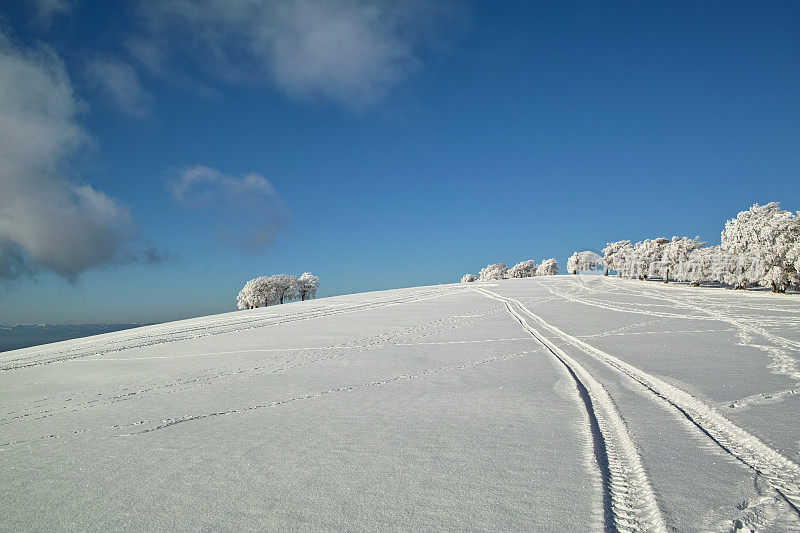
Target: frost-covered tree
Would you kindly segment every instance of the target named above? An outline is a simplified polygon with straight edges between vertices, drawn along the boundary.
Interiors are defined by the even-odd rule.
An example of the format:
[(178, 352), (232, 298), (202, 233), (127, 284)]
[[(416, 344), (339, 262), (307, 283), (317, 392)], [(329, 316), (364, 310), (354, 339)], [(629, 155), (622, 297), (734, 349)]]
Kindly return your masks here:
[(239, 292), (237, 296), (237, 305), (238, 309), (251, 309), (255, 307), (253, 295), (254, 291), (254, 286), (256, 282), (256, 279), (250, 279), (245, 285)]
[(507, 278), (524, 278), (531, 277), (535, 275), (536, 265), (534, 260), (528, 260), (519, 263), (510, 268), (507, 273)]
[(699, 286), (701, 282), (718, 281), (722, 281), (727, 255), (717, 246), (696, 248), (690, 252), (684, 268), (681, 269), (680, 275), (679, 279), (691, 282), (694, 286)]
[(800, 273), (796, 268), (796, 262), (794, 258), (795, 251), (800, 241), (800, 217), (788, 211), (777, 211), (766, 216), (762, 223), (759, 236), (761, 241), (758, 255), (760, 260), (758, 267), (758, 283), (763, 286), (771, 288), (773, 292), (785, 292), (788, 288), (798, 286), (800, 282)]
[(719, 273), (719, 281), (739, 289), (743, 290), (753, 283), (757, 283), (760, 277), (761, 263), (761, 259), (757, 256), (742, 253), (742, 254), (731, 253), (727, 251), (721, 255), (720, 260), (717, 266)]
[(237, 307), (240, 309), (249, 309), (278, 304), (293, 299), (297, 297), (297, 279), (293, 276), (282, 274), (279, 274), (267, 277), (263, 276), (249, 280), (237, 296)]
[(574, 275), (577, 273), (578, 268), (579, 256), (579, 252), (575, 252), (567, 259), (567, 273)]
[(649, 276), (659, 275), (663, 277), (665, 274), (664, 269), (661, 269), (664, 253), (671, 240), (660, 236), (659, 238), (651, 239), (646, 239), (647, 244), (643, 258), (646, 264), (646, 271)]
[(260, 283), (256, 284), (256, 289), (257, 301), (259, 302), (259, 306), (266, 306), (275, 305), (282, 302), (279, 295), (280, 287), (275, 284), (275, 276), (270, 276), (259, 278)]
[(661, 260), (665, 246), (670, 242), (669, 239), (660, 237), (655, 239), (646, 239), (635, 244), (633, 251), (633, 263), (634, 274), (641, 279), (646, 279), (650, 276), (655, 275), (658, 271), (658, 264)]
[(580, 252), (574, 252), (567, 262), (567, 271), (571, 274), (575, 274), (580, 271), (581, 272), (593, 270), (602, 264), (602, 258), (594, 252), (588, 251), (582, 251)]
[(780, 203), (772, 202), (762, 206), (755, 204), (748, 210), (740, 212), (736, 218), (727, 221), (721, 235), (721, 249), (734, 259), (732, 263), (736, 266), (727, 273), (726, 283), (731, 283), (740, 288), (745, 288), (747, 284), (755, 282), (770, 287), (776, 292), (785, 292), (786, 288), (797, 285), (800, 277), (793, 260), (793, 251), (800, 237), (800, 222), (797, 215), (780, 209)]
[[(793, 273), (789, 278), (789, 280), (795, 288), (800, 288), (800, 239), (792, 245), (789, 249), (786, 256), (786, 263), (794, 269)], [(799, 212), (797, 216), (800, 216)]]
[(706, 243), (699, 240), (699, 236), (692, 239), (685, 237), (681, 237), (673, 236), (672, 240), (663, 245), (662, 249), (661, 261), (654, 264), (655, 268), (655, 272), (663, 278), (664, 283), (668, 283), (670, 275), (679, 280), (685, 280), (686, 277), (683, 271), (687, 267), (687, 263), (691, 252), (704, 246)]
[(467, 283), (476, 281), (476, 276), (472, 274), (468, 273), (461, 277), (461, 283)]
[(643, 240), (635, 243), (632, 247), (629, 260), (627, 267), (627, 277), (631, 278), (646, 279), (647, 275), (644, 258), (646, 252), (647, 244)]
[(609, 243), (603, 250), (604, 258), (604, 262), (606, 266), (606, 275), (608, 275), (608, 269), (610, 268), (618, 272), (618, 276), (622, 277), (631, 258), (632, 250), (631, 242), (628, 240), (622, 240)]
[[(783, 292), (790, 287), (800, 287), (800, 214), (782, 210), (779, 203), (773, 202), (762, 206), (756, 204), (726, 222), (722, 232), (720, 246), (707, 247), (696, 237), (692, 239), (685, 237), (646, 239), (631, 246), (629, 241), (618, 241), (607, 244), (603, 251), (605, 264), (623, 276), (645, 279), (654, 275), (661, 276), (666, 284), (670, 278), (690, 281), (696, 285), (704, 281), (718, 281), (743, 289), (753, 282), (771, 288), (775, 292)], [(580, 269), (580, 257), (576, 252), (568, 262), (568, 271), (574, 272)]]
[(249, 309), (271, 305), (277, 303), (277, 296), (270, 277), (263, 276), (249, 280), (240, 292), (237, 298), (237, 305), (239, 309)]
[(479, 281), (499, 280), (507, 277), (507, 273), (508, 269), (504, 263), (498, 263), (494, 264), (490, 264), (481, 270), (479, 274)]
[(551, 258), (542, 261), (540, 265), (537, 266), (536, 271), (536, 276), (544, 276), (553, 275), (557, 274), (559, 268), (555, 259)]
[(276, 274), (269, 278), (272, 290), (274, 290), (275, 295), (278, 299), (278, 303), (282, 304), (297, 297), (297, 278), (294, 276), (283, 274)]
[(304, 272), (297, 280), (297, 292), (301, 300), (302, 301), (315, 297), (319, 284), (319, 278), (308, 272)]

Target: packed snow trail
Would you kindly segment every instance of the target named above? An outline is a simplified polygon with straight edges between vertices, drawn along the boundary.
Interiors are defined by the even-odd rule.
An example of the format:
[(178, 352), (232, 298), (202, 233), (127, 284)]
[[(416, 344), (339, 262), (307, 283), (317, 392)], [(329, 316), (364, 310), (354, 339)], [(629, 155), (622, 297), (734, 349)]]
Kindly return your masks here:
[(514, 303), (526, 315), (548, 330), (554, 333), (566, 341), (637, 381), (650, 391), (674, 406), (716, 443), (746, 465), (752, 468), (766, 479), (796, 512), (800, 517), (800, 466), (782, 455), (751, 434), (735, 425), (713, 408), (692, 395), (613, 356), (600, 350), (546, 322), (540, 317), (533, 313), (518, 300), (511, 298), (505, 298), (486, 289), (480, 291), (495, 296), (504, 301)]
[(522, 309), (523, 305), (512, 299), (503, 297), (491, 291), (482, 288), (477, 291), (493, 299), (503, 302), (507, 310), (527, 332), (543, 345), (566, 367), (577, 383), (580, 392), (588, 397), (587, 405), (590, 419), (596, 422), (600, 434), (598, 438), (601, 449), (597, 456), (601, 470), (607, 470), (606, 492), (610, 500), (614, 530), (621, 531), (668, 531), (635, 446), (628, 433), (624, 422), (607, 392), (581, 365), (530, 325), (524, 317), (513, 307), (512, 302)]

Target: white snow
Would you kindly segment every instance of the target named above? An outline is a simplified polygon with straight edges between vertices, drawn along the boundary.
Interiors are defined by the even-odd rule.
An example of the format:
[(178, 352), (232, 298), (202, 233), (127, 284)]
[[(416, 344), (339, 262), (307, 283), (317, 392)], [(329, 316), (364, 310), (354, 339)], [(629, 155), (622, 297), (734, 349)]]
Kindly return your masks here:
[(0, 487), (4, 488), (0, 522), (8, 530), (207, 529), (334, 530), (681, 530), (800, 530), (800, 297), (590, 276), (545, 276), (376, 292), (299, 302), (128, 330), (0, 354)]

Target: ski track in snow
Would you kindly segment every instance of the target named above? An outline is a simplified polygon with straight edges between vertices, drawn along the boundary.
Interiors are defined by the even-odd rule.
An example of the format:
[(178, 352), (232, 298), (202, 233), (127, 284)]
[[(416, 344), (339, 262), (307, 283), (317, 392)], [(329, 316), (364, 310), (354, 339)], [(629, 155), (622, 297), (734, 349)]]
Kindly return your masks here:
[[(775, 349), (776, 345), (783, 349), (772, 354), (776, 373), (785, 374), (800, 383), (800, 371), (795, 360), (788, 355), (784, 350), (800, 350), (800, 342), (780, 336), (752, 323), (765, 321), (756, 319), (761, 318), (754, 314), (752, 308), (744, 307), (748, 315), (742, 319), (737, 319), (732, 311), (732, 306), (726, 302), (714, 302), (709, 298), (704, 298), (702, 293), (692, 295), (692, 291), (681, 291), (685, 296), (684, 300), (675, 299), (662, 291), (655, 291), (650, 287), (645, 287), (638, 293), (646, 293), (649, 297), (663, 300), (674, 306), (699, 312), (705, 315), (710, 319), (729, 323), (738, 333), (742, 344), (754, 346), (763, 349)], [(762, 346), (752, 343), (752, 336), (759, 336), (772, 343), (772, 346)], [(786, 323), (792, 317), (784, 317), (780, 323)], [(623, 290), (632, 290), (624, 286)], [(759, 295), (762, 299), (767, 295)], [(719, 307), (724, 304), (724, 309)]]
[(663, 330), (649, 331), (627, 332), (622, 331), (616, 332), (605, 332), (591, 335), (581, 336), (576, 336), (579, 338), (586, 339), (613, 336), (649, 335), (662, 335), (673, 334), (696, 333), (707, 333), (716, 332), (735, 331), (735, 329), (712, 330), (705, 329), (701, 330)]
[[(780, 402), (800, 392), (800, 366), (795, 355), (799, 343), (768, 331), (764, 328), (750, 324), (746, 321), (756, 321), (760, 323), (781, 326), (800, 324), (800, 320), (792, 309), (787, 311), (777, 324), (774, 318), (756, 314), (753, 305), (747, 306), (737, 304), (721, 298), (718, 294), (699, 291), (694, 288), (676, 287), (684, 296), (683, 300), (676, 299), (653, 287), (634, 288), (623, 286), (619, 288), (627, 293), (647, 294), (651, 298), (664, 300), (675, 306), (701, 312), (716, 320), (729, 323), (738, 334), (740, 346), (748, 346), (763, 351), (772, 360), (768, 367), (774, 374), (786, 376), (795, 381), (796, 386), (788, 389), (766, 393), (760, 393), (725, 403), (725, 407), (734, 409)], [(762, 303), (765, 297), (770, 299), (762, 305), (772, 312), (776, 303), (784, 303), (780, 300), (774, 300), (783, 296), (764, 294), (754, 294), (736, 291), (736, 297), (740, 295), (754, 299), (756, 303)], [(759, 336), (771, 344), (761, 344), (754, 342), (753, 336)], [(733, 309), (741, 309), (743, 316), (738, 320)]]
[[(663, 318), (674, 318), (704, 320), (714, 320), (704, 315), (690, 315), (664, 311), (656, 311), (644, 309), (646, 307), (654, 307), (654, 304), (639, 304), (635, 307), (628, 307), (621, 304), (614, 305), (584, 296), (578, 297), (568, 293), (559, 291), (548, 284), (546, 285), (539, 282), (539, 284), (554, 296), (578, 304), (600, 308), (623, 313), (628, 313)], [(666, 307), (664, 304), (657, 307)]]
[(591, 425), (597, 428), (595, 455), (604, 481), (604, 496), (606, 511), (606, 525), (618, 531), (668, 531), (636, 448), (629, 434), (625, 423), (608, 393), (598, 381), (581, 365), (529, 324), (526, 319), (512, 306), (512, 302), (524, 310), (524, 306), (516, 300), (506, 298), (486, 289), (475, 289), (488, 297), (502, 302), (508, 311), (520, 324), (527, 331), (544, 346), (564, 365), (576, 383), (580, 395), (586, 406)]
[[(800, 349), (800, 342), (776, 334), (755, 324), (771, 324), (775, 326), (784, 326), (789, 325), (800, 326), (800, 320), (795, 309), (785, 309), (786, 316), (778, 317), (757, 314), (761, 303), (766, 311), (775, 312), (775, 306), (784, 303), (791, 305), (792, 300), (785, 300), (786, 295), (773, 295), (769, 293), (752, 293), (736, 291), (734, 295), (752, 299), (754, 303), (748, 306), (740, 305), (725, 296), (730, 296), (725, 289), (715, 289), (710, 293), (700, 288), (688, 287), (673, 284), (668, 287), (653, 287), (643, 283), (641, 288), (637, 282), (630, 282), (637, 287), (627, 286), (629, 280), (624, 280), (620, 289), (627, 293), (664, 301), (672, 308), (687, 309), (701, 314), (699, 317), (687, 316), (687, 318), (696, 318), (726, 322), (736, 330), (743, 344), (759, 347), (751, 342), (752, 336), (759, 336), (785, 349), (794, 350)], [(795, 378), (800, 380), (800, 374), (794, 368), (787, 372), (782, 372)], [(684, 297), (680, 300), (670, 295), (672, 291)], [(737, 316), (736, 309), (740, 309), (741, 316)]]
[[(779, 318), (757, 314), (760, 307), (774, 313), (776, 304), (792, 305), (792, 301), (781, 295), (735, 291), (736, 299), (743, 297), (751, 299), (753, 303), (749, 305), (737, 304), (724, 289), (714, 288), (708, 289), (675, 285), (654, 287), (648, 286), (650, 282), (629, 280), (615, 280), (614, 288), (624, 294), (638, 296), (646, 295), (650, 299), (665, 301), (668, 308), (688, 309), (693, 313), (657, 314), (663, 318), (702, 320), (712, 320), (730, 324), (738, 336), (740, 345), (748, 346), (766, 353), (771, 361), (768, 367), (774, 374), (787, 376), (796, 383), (796, 387), (774, 392), (754, 395), (724, 403), (724, 406), (732, 409), (779, 402), (794, 395), (800, 388), (800, 363), (795, 355), (800, 343), (768, 331), (764, 328), (748, 323), (754, 322), (776, 326), (794, 326), (800, 329), (800, 318), (794, 308), (779, 310), (786, 315)], [(572, 302), (585, 304), (616, 311), (651, 315), (650, 311), (642, 310), (636, 311), (592, 300), (584, 296), (579, 298), (539, 282), (550, 294)], [(613, 335), (636, 327), (657, 323), (658, 319), (637, 324), (633, 324), (615, 330), (579, 337), (585, 340)], [(572, 288), (576, 293), (597, 292), (599, 289), (569, 277)], [(674, 298), (664, 291), (674, 291), (682, 295), (683, 299)], [(686, 333), (704, 333), (728, 330), (708, 330), (686, 331)], [(768, 344), (754, 343), (753, 336), (762, 337)], [(735, 309), (741, 309), (740, 318), (736, 317)], [(609, 291), (604, 295), (620, 294)], [(607, 288), (608, 282), (598, 284)]]
[(756, 394), (737, 400), (727, 403), (728, 408), (738, 408), (753, 405), (759, 405), (779, 402), (784, 399), (800, 393), (800, 388), (795, 388), (769, 393), (762, 393)]
[(506, 298), (489, 291), (485, 291), (514, 304), (524, 313), (540, 325), (565, 341), (612, 368), (626, 375), (680, 411), (705, 434), (723, 449), (763, 477), (800, 516), (800, 466), (780, 454), (755, 436), (735, 425), (713, 408), (692, 395), (613, 356), (596, 348), (548, 323), (525, 307), (522, 303), (513, 298)]

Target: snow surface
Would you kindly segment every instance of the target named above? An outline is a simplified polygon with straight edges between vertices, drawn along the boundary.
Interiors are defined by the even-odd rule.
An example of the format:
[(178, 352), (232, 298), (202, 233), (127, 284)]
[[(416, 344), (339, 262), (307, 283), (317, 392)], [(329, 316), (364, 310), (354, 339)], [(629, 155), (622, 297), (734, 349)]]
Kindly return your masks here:
[(800, 297), (595, 277), (550, 276), (375, 292), (286, 304), (128, 330), (0, 354), (0, 525), (7, 530), (207, 529), (335, 530), (733, 530), (741, 528), (777, 531), (800, 530)]

